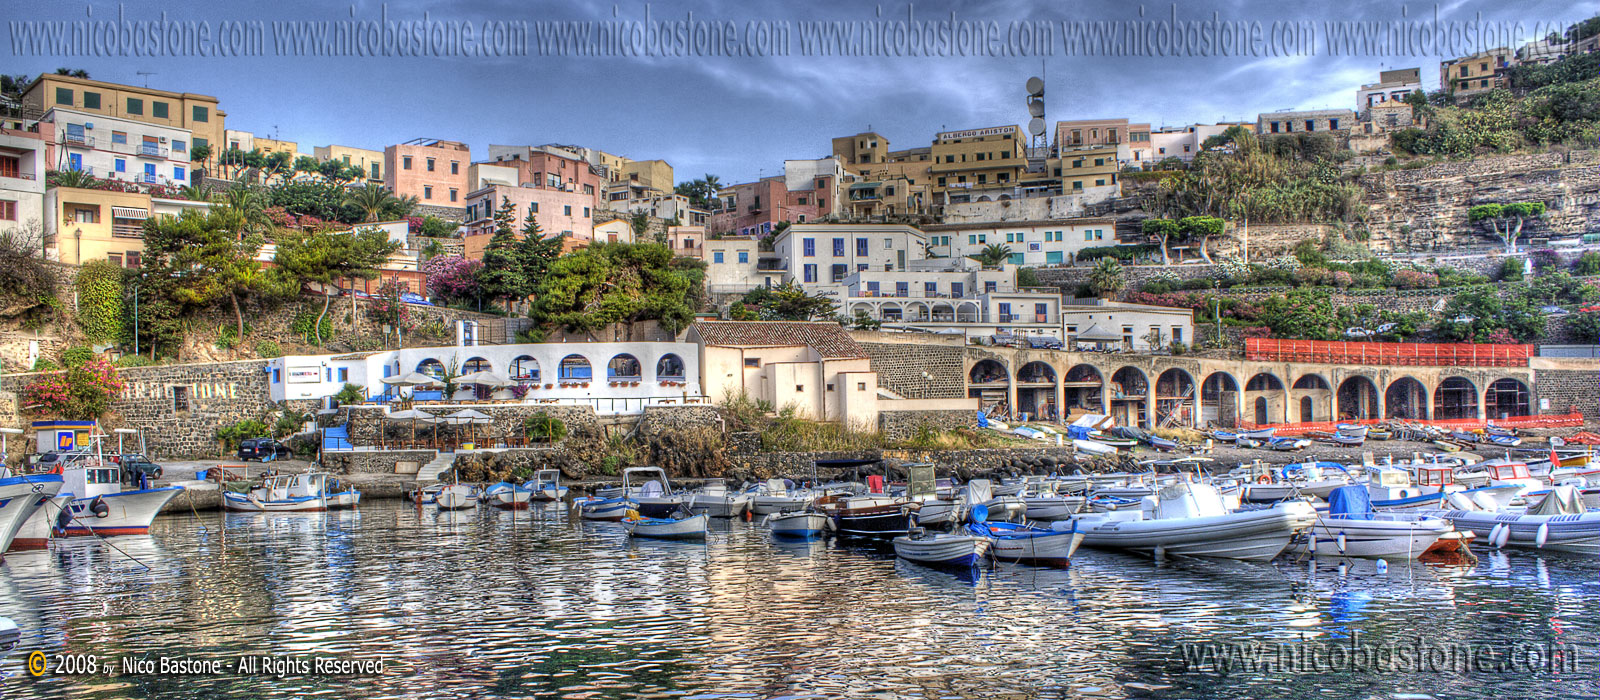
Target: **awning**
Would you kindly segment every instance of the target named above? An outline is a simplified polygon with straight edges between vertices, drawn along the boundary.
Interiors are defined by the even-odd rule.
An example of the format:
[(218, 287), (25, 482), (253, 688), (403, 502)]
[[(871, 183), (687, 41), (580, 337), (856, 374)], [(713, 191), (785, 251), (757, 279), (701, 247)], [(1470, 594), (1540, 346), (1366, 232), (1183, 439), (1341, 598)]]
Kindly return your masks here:
[(852, 191), (858, 190), (875, 189), (882, 184), (879, 182), (870, 182), (868, 183), (859, 183), (853, 184), (848, 188)]
[(1097, 324), (1092, 324), (1086, 329), (1075, 336), (1075, 341), (1100, 342), (1121, 342), (1124, 338), (1119, 334), (1105, 330)]
[(143, 220), (148, 218), (148, 212), (144, 209), (119, 207), (112, 206), (112, 218), (135, 219)]

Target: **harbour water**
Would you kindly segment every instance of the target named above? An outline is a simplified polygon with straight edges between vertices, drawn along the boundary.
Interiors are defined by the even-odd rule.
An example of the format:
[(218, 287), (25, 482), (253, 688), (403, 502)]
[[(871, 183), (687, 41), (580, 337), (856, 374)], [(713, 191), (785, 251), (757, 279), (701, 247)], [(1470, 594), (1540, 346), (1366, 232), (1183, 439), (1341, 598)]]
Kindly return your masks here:
[[(578, 522), (559, 507), (520, 513), (419, 511), (400, 502), (374, 502), (345, 513), (160, 517), (149, 535), (111, 540), (149, 570), (102, 543), (73, 539), (50, 551), (10, 554), (0, 569), (0, 612), (23, 627), (23, 643), (0, 663), (0, 697), (63, 698), (181, 697), (302, 698), (565, 697), (569, 698), (850, 697), (901, 698), (1145, 697), (1312, 698), (1596, 697), (1600, 692), (1600, 563), (1589, 557), (1480, 549), (1481, 560), (1431, 564), (1325, 560), (1259, 564), (1175, 559), (1159, 563), (1137, 556), (1083, 549), (1067, 570), (1001, 565), (967, 577), (896, 561), (889, 550), (832, 541), (775, 543), (757, 523), (716, 522), (708, 544), (630, 541), (617, 524)], [(242, 658), (383, 660), (381, 673), (318, 676), (289, 668), (243, 673), (233, 664)], [(105, 673), (103, 666), (159, 658), (226, 659), (230, 672), (191, 676)], [(92, 656), (103, 668), (96, 675), (28, 677), (22, 657), (32, 652)], [(1464, 671), (1442, 654), (1475, 648), (1513, 668)], [(1223, 674), (1204, 653), (1242, 656)], [(1553, 663), (1536, 657), (1552, 650), (1578, 656)]]

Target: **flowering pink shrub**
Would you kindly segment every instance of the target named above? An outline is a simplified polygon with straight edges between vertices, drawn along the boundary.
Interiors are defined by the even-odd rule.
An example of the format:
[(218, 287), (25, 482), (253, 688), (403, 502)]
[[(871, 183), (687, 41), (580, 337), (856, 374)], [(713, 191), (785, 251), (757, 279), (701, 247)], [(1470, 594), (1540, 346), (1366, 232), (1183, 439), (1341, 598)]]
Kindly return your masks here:
[(74, 420), (91, 420), (99, 418), (109, 406), (112, 399), (123, 391), (125, 384), (109, 361), (96, 358), (62, 372), (42, 376), (25, 387), (23, 394), (26, 409), (37, 414), (53, 414)]
[(430, 292), (436, 295), (452, 299), (463, 299), (473, 297), (478, 291), (477, 273), (484, 266), (481, 261), (458, 256), (442, 256), (431, 259), (423, 265), (423, 271), (427, 277)]
[(1489, 333), (1486, 339), (1489, 344), (1517, 344), (1516, 340), (1512, 335), (1509, 330), (1502, 328), (1493, 330)]
[(424, 217), (418, 216), (407, 216), (408, 232), (412, 234), (417, 234), (421, 232), (423, 228)]
[(1200, 309), (1206, 305), (1206, 299), (1201, 295), (1190, 292), (1151, 293), (1142, 291), (1130, 293), (1126, 299), (1132, 303), (1192, 309)]
[(1354, 278), (1352, 274), (1343, 270), (1333, 272), (1331, 279), (1333, 285), (1342, 288), (1348, 288), (1353, 284)]
[(1244, 327), (1243, 334), (1245, 338), (1271, 338), (1271, 328), (1264, 326), (1255, 326), (1253, 327)]
[(1398, 289), (1426, 289), (1438, 287), (1438, 276), (1432, 273), (1415, 270), (1400, 270), (1393, 275), (1393, 282)]

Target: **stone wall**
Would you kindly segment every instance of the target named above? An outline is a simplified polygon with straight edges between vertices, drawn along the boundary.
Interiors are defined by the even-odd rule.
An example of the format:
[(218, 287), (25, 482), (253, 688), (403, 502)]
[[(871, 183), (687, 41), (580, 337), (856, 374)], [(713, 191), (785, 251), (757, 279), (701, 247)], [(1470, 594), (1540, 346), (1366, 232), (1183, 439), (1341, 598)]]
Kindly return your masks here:
[[(881, 465), (868, 465), (861, 468), (861, 475), (883, 473), (885, 466), (893, 474), (904, 474), (901, 465), (912, 463), (933, 463), (944, 473), (951, 470), (962, 479), (993, 477), (1025, 473), (1056, 471), (1070, 472), (1076, 470), (1092, 471), (1097, 468), (1094, 464), (1078, 465), (1073, 460), (1074, 449), (1070, 447), (1041, 446), (1032, 448), (959, 450), (937, 452), (894, 450), (824, 453), (775, 453), (735, 454), (731, 456), (730, 474), (733, 478), (760, 479), (783, 477), (802, 479), (810, 478), (814, 461), (822, 460), (857, 459), (881, 459)], [(819, 471), (820, 479), (849, 478), (853, 476), (854, 470)]]
[(949, 430), (957, 428), (970, 428), (976, 426), (976, 415), (974, 411), (964, 410), (920, 411), (886, 411), (879, 411), (879, 431), (885, 440), (892, 442), (908, 439), (914, 436), (918, 429), (925, 426), (937, 430)]
[(345, 474), (395, 474), (397, 462), (416, 462), (420, 467), (434, 460), (437, 453), (431, 450), (414, 450), (409, 451), (357, 452), (332, 451), (323, 453), (321, 463), (324, 469), (334, 473)]
[[(1600, 370), (1540, 370), (1536, 371), (1533, 389), (1538, 403), (1534, 407), (1537, 412), (1543, 414), (1565, 414), (1574, 406), (1589, 420), (1600, 418)], [(1543, 407), (1548, 400), (1548, 408)]]
[[(443, 416), (468, 407), (492, 417), (492, 424), (475, 426), (477, 434), (483, 442), (488, 442), (487, 436), (501, 436), (521, 433), (526, 419), (539, 413), (545, 413), (562, 421), (566, 426), (569, 437), (586, 438), (603, 436), (599, 420), (592, 407), (571, 405), (518, 405), (418, 406), (419, 410)], [(382, 406), (357, 405), (341, 407), (340, 419), (348, 428), (351, 441), (355, 446), (369, 446), (379, 444), (379, 427), (387, 427), (391, 436), (409, 437), (412, 427), (410, 422), (391, 421), (384, 425)], [(463, 438), (473, 434), (473, 427), (452, 425), (439, 425), (437, 431), (440, 437), (455, 434)], [(415, 428), (419, 436), (435, 434), (435, 426), (418, 423)]]
[(464, 207), (419, 204), (413, 212), (413, 216), (433, 216), (446, 221), (460, 223), (464, 221), (466, 211)]
[[(216, 429), (244, 420), (261, 418), (271, 407), (266, 361), (252, 361), (128, 368), (119, 371), (126, 385), (122, 395), (113, 401), (102, 423), (102, 431), (131, 426), (144, 432), (148, 451), (158, 458), (217, 457)], [(39, 374), (9, 374), (0, 379), (0, 388), (18, 393)], [(180, 393), (186, 400), (187, 408), (180, 411), (176, 405)], [(43, 417), (29, 416), (29, 420)]]
[(945, 206), (943, 220), (945, 224), (1006, 222), (1011, 221), (1044, 221), (1083, 217), (1091, 206), (1103, 203), (1117, 195), (1120, 189), (1114, 185), (1085, 188), (1084, 192), (1047, 197), (1037, 197), (951, 204)]
[[(908, 398), (965, 398), (964, 350), (962, 345), (948, 345), (866, 342), (858, 338), (858, 342), (871, 359), (870, 368), (879, 375), (879, 385)], [(921, 376), (926, 371), (932, 379)]]

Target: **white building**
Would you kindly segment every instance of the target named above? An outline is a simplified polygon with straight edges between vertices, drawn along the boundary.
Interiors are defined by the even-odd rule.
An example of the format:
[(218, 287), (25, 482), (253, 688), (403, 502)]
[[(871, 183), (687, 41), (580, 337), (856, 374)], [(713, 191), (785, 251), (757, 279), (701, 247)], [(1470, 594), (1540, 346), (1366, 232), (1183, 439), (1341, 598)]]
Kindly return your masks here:
[[(1185, 126), (1165, 127), (1152, 131), (1151, 136), (1153, 151), (1153, 160), (1158, 163), (1166, 158), (1176, 157), (1188, 163), (1201, 152), (1204, 142), (1212, 136), (1220, 135), (1235, 124), (1228, 123), (1194, 124)], [(1247, 128), (1253, 125), (1241, 124)]]
[(1420, 79), (1420, 68), (1410, 68), (1397, 70), (1381, 71), (1379, 82), (1362, 86), (1357, 92), (1357, 112), (1362, 115), (1373, 106), (1393, 101), (1402, 101), (1412, 93), (1423, 89)]
[(95, 177), (148, 184), (188, 185), (192, 172), (189, 157), (192, 136), (189, 130), (57, 108), (45, 112), (42, 120), (56, 124), (56, 163), (49, 164), (52, 169), (87, 171)]
[(795, 224), (776, 234), (774, 241), (774, 256), (781, 261), (785, 275), (784, 280), (804, 285), (840, 282), (854, 272), (871, 269), (880, 270), (907, 270), (909, 261), (925, 259), (926, 235), (912, 226), (884, 224)]
[(783, 282), (782, 271), (760, 270), (761, 253), (758, 238), (742, 236), (730, 236), (721, 238), (712, 238), (705, 240), (703, 250), (707, 264), (705, 282), (707, 291), (712, 294), (739, 294), (761, 286), (777, 286)]
[(1098, 299), (1078, 299), (1063, 306), (1062, 317), (1067, 347), (1071, 348), (1080, 344), (1105, 343), (1097, 339), (1103, 337), (1120, 336), (1120, 347), (1125, 350), (1142, 351), (1164, 349), (1174, 342), (1192, 345), (1194, 341), (1193, 311), (1187, 309), (1115, 302)]
[(46, 163), (45, 159), (46, 143), (36, 131), (0, 129), (0, 231), (16, 228), (25, 230), (32, 225), (38, 225), (37, 234), (42, 236), (46, 228), (44, 204)]
[[(270, 361), (267, 367), (272, 400), (324, 399), (338, 393), (346, 383), (357, 385), (369, 396), (402, 391), (410, 397), (412, 389), (395, 390), (381, 380), (413, 371), (441, 379), (452, 366), (457, 374), (487, 371), (527, 388), (519, 398), (510, 387), (492, 392), (493, 399), (517, 399), (528, 404), (545, 403), (592, 406), (600, 414), (640, 413), (646, 405), (677, 404), (688, 398), (701, 398), (698, 348), (692, 343), (632, 342), (628, 343), (550, 343), (413, 348), (366, 353), (281, 357)], [(443, 398), (439, 389), (423, 389), (422, 398)], [(461, 385), (455, 398), (469, 398), (472, 388)]]
[(958, 257), (912, 261), (908, 270), (867, 270), (853, 273), (839, 283), (806, 286), (810, 293), (835, 299), (841, 314), (851, 319), (861, 313), (889, 328), (966, 335), (969, 339), (1007, 333), (1014, 336), (1047, 336), (1058, 341), (1061, 328), (1062, 296), (1055, 288), (1019, 288), (1015, 283), (1017, 268), (1009, 265), (987, 270), (974, 261)]
[(837, 157), (831, 156), (825, 158), (809, 160), (784, 160), (784, 180), (787, 193), (810, 192), (815, 194), (819, 216), (838, 215), (843, 209), (843, 186), (846, 180), (845, 168)]
[(987, 246), (997, 244), (1011, 249), (1009, 264), (1033, 267), (1070, 263), (1077, 252), (1087, 248), (1116, 245), (1115, 220), (1110, 218), (1080, 218), (1059, 220), (932, 225), (923, 228), (933, 255), (954, 258), (978, 256)]

